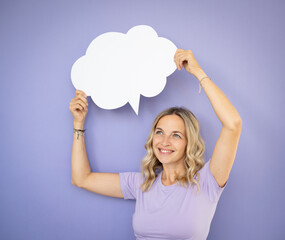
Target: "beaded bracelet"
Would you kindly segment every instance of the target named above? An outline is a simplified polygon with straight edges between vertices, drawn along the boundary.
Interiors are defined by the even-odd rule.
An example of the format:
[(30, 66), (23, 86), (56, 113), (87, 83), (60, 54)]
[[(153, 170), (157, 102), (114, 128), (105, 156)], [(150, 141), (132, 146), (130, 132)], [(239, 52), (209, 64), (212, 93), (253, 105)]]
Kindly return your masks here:
[(74, 133), (77, 134), (77, 138), (78, 140), (80, 134), (80, 136), (84, 136), (84, 134), (86, 130), (86, 129), (83, 130), (79, 129), (75, 129), (74, 127)]

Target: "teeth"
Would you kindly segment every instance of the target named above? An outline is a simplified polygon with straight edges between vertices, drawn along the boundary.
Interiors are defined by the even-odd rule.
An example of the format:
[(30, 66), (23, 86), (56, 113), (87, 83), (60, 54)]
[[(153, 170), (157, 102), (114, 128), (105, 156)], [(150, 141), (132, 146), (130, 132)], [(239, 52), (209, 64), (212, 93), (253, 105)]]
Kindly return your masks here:
[(172, 152), (173, 151), (162, 150), (161, 148), (161, 152), (166, 153)]

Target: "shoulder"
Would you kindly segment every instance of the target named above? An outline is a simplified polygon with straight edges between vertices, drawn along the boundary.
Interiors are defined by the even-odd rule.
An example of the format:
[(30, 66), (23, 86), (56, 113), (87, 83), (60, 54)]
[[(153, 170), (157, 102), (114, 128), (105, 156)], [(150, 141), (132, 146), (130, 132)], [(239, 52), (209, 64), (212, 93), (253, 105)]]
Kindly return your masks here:
[(139, 172), (121, 172), (120, 174), (119, 172), (120, 185), (121, 189), (124, 199), (136, 199), (138, 194), (138, 190), (141, 182), (141, 173)]
[(119, 173), (120, 180), (122, 183), (126, 183), (134, 185), (139, 185), (142, 180), (142, 173), (140, 172), (123, 172)]
[(209, 162), (211, 161), (206, 161), (208, 162), (205, 162), (203, 167), (199, 170), (197, 172), (201, 175), (205, 175), (205, 174), (207, 170), (208, 167), (209, 169)]
[(204, 165), (198, 172), (200, 176), (199, 185), (202, 191), (207, 192), (211, 200), (217, 201), (218, 200), (226, 185), (222, 187), (219, 186), (212, 173), (210, 169), (210, 160), (206, 162), (205, 163)]

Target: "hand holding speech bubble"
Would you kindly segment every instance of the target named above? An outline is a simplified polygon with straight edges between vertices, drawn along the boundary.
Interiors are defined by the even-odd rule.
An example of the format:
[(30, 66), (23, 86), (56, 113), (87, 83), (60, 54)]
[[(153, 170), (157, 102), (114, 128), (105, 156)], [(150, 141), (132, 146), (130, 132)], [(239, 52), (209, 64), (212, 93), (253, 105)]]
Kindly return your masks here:
[(140, 95), (147, 97), (153, 97), (159, 94), (164, 88), (166, 84), (166, 78), (176, 70), (176, 66), (174, 62), (174, 57), (177, 47), (169, 40), (158, 36), (154, 29), (149, 26), (144, 25), (140, 25), (132, 28), (125, 34), (117, 32), (111, 32), (105, 33), (95, 38), (88, 47), (85, 55), (77, 60), (72, 66), (71, 75), (72, 82), (75, 88), (82, 90), (89, 96), (90, 96), (96, 105), (104, 109), (115, 109), (123, 106), (129, 102), (134, 111), (138, 114)]

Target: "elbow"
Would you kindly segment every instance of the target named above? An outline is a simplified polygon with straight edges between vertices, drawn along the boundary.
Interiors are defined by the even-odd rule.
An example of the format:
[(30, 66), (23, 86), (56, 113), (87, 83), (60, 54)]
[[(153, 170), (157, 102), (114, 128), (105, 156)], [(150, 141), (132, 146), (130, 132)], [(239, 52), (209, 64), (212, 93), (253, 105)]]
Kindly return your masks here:
[(77, 187), (78, 187), (80, 186), (76, 183), (78, 182), (75, 182), (72, 178), (71, 180), (71, 184)]
[(242, 128), (242, 120), (240, 116), (236, 119), (235, 124), (236, 128), (241, 130)]
[(233, 129), (237, 131), (241, 131), (242, 127), (242, 120), (240, 116), (234, 121), (234, 123), (233, 127), (234, 125)]
[(236, 131), (241, 132), (242, 126), (242, 120), (240, 116), (238, 117), (231, 122), (231, 124), (229, 124), (227, 128), (232, 131)]
[(74, 183), (73, 179), (71, 179), (71, 184), (75, 186), (76, 186), (75, 181)]
[(86, 179), (86, 177), (88, 177), (88, 175), (86, 176), (85, 174), (83, 178), (82, 176), (80, 177), (76, 176), (75, 178), (75, 176), (71, 176), (71, 181), (72, 185), (76, 186), (80, 188), (84, 188), (84, 183)]

